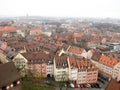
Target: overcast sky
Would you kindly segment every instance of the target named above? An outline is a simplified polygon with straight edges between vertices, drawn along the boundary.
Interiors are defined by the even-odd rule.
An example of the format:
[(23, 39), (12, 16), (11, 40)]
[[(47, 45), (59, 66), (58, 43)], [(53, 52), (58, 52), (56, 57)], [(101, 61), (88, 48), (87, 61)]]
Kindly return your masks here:
[(0, 16), (25, 16), (27, 14), (31, 16), (33, 15), (38, 16), (61, 16), (84, 17), (105, 17), (120, 18), (120, 0), (0, 0)]

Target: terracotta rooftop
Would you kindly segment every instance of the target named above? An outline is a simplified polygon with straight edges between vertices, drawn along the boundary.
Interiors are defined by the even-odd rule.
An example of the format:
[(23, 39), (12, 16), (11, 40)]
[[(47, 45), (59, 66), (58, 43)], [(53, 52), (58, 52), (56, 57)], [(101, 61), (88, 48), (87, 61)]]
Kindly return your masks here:
[(16, 30), (17, 29), (13, 26), (0, 26), (0, 31), (3, 32)]
[(54, 43), (56, 44), (54, 45), (61, 47), (63, 46), (63, 43), (58, 41)]
[(69, 60), (71, 68), (72, 67), (77, 67), (77, 65), (76, 60), (74, 56), (69, 56)]
[(39, 45), (34, 43), (32, 44), (28, 44), (24, 47), (27, 49), (38, 48), (39, 46)]
[(64, 37), (58, 37), (57, 40), (59, 41), (66, 40)]
[(35, 49), (39, 47), (39, 44), (33, 43), (30, 44), (26, 42), (14, 42), (16, 43), (12, 43), (8, 45), (11, 46), (11, 47), (16, 49), (17, 51), (23, 49), (29, 50), (30, 49)]
[(20, 50), (20, 48), (23, 49), (26, 44), (27, 46), (27, 43), (25, 42), (14, 42), (16, 43), (11, 43), (8, 45), (12, 47), (13, 48), (17, 48), (15, 49), (19, 48)]
[(41, 28), (35, 28), (37, 29), (32, 29), (31, 32), (41, 32), (42, 31)]
[(98, 37), (100, 35), (94, 32), (91, 34), (91, 36), (96, 37)]
[(75, 46), (70, 46), (70, 48), (68, 50), (69, 53), (82, 54), (82, 53), (84, 50), (84, 48), (80, 48)]
[(79, 70), (89, 70), (87, 71), (92, 70), (96, 70), (97, 68), (96, 67), (91, 61), (84, 58), (76, 58), (77, 65)]
[(45, 44), (41, 46), (41, 49), (44, 51), (46, 51), (50, 53), (54, 53), (55, 54), (57, 52), (58, 48), (58, 46), (56, 46), (53, 44)]
[(101, 59), (100, 57), (99, 62), (107, 66), (112, 67), (118, 63), (120, 61), (114, 58), (109, 57), (103, 54), (102, 53)]
[(73, 36), (73, 38), (81, 37), (85, 35), (82, 33), (74, 33)]
[(108, 53), (104, 53), (106, 56), (120, 60), (120, 52), (110, 52)]

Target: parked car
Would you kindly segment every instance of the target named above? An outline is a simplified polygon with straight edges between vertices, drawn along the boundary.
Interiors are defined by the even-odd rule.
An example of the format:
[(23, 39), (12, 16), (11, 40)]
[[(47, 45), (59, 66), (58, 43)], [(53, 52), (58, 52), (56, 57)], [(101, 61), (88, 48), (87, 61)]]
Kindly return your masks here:
[(101, 89), (104, 84), (102, 83), (98, 83), (98, 84)]
[(78, 83), (78, 88), (80, 88), (80, 85)]
[(78, 84), (76, 83), (74, 84), (75, 88), (78, 88)]
[(79, 84), (82, 89), (84, 87), (83, 84)]
[(91, 85), (89, 84), (85, 84), (85, 87), (90, 88), (91, 88)]
[(70, 87), (72, 88), (76, 88), (75, 87), (73, 83), (70, 83)]
[(97, 88), (101, 88), (102, 86), (100, 84), (96, 83)]
[(99, 86), (95, 83), (94, 82), (94, 87), (97, 88), (99, 88)]
[(95, 88), (93, 84), (91, 84), (91, 88)]
[(83, 83), (83, 88), (87, 88), (86, 87)]
[(106, 81), (110, 81), (108, 80), (110, 79), (105, 76), (99, 73), (98, 76), (102, 79)]
[(105, 82), (99, 78), (98, 77), (98, 81), (99, 81), (104, 84), (105, 84)]

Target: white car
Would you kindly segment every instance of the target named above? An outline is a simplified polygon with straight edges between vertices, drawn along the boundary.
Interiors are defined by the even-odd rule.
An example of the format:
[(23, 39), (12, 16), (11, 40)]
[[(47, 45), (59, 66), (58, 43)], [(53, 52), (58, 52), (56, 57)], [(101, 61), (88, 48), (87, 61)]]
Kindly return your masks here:
[(92, 86), (89, 84), (84, 85), (88, 88), (90, 88)]
[(71, 83), (70, 86), (71, 88), (75, 88), (74, 84)]
[(81, 85), (78, 85), (78, 89), (80, 86)]

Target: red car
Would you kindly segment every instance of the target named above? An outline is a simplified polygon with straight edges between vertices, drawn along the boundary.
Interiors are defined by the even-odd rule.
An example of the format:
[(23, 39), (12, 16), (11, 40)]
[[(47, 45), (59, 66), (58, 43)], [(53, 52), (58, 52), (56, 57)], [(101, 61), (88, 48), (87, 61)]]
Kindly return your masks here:
[(79, 84), (82, 89), (84, 86), (83, 84)]
[(75, 88), (79, 88), (80, 86), (76, 83), (74, 84)]

